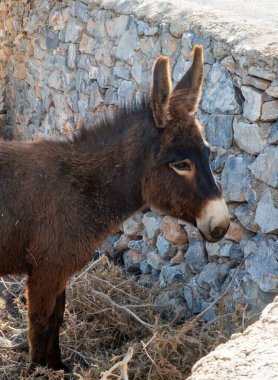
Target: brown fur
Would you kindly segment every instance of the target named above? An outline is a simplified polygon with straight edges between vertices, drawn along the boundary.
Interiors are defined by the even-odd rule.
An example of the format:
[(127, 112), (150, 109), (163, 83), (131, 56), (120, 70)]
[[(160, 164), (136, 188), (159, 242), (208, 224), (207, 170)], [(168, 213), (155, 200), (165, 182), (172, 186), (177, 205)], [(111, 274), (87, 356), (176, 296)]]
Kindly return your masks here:
[[(155, 84), (151, 101), (152, 109), (149, 101), (143, 102), (141, 106), (119, 111), (112, 120), (106, 117), (88, 129), (82, 128), (79, 134), (71, 141), (0, 142), (0, 275), (27, 273), (27, 295), (30, 353), (31, 363), (46, 365), (55, 369), (64, 368), (60, 355), (59, 344), (59, 329), (63, 319), (66, 283), (70, 276), (82, 269), (91, 258), (91, 253), (111, 231), (134, 212), (147, 204), (155, 206), (167, 213), (193, 223), (208, 199), (221, 196), (209, 168), (208, 153), (195, 118), (188, 115), (197, 105), (201, 83), (202, 61), (199, 52), (194, 59), (197, 68), (191, 70), (192, 80), (182, 78), (181, 83), (185, 83), (186, 91), (182, 89), (182, 84), (178, 84), (178, 93), (182, 94), (182, 102), (174, 91), (170, 93), (171, 86), (167, 59), (159, 59), (154, 74)], [(194, 163), (195, 173), (190, 180), (179, 175), (168, 164), (187, 158)], [(193, 83), (193, 90), (189, 87), (188, 82)], [(190, 108), (184, 109), (183, 102)], [(190, 100), (186, 100), (187, 92)]]

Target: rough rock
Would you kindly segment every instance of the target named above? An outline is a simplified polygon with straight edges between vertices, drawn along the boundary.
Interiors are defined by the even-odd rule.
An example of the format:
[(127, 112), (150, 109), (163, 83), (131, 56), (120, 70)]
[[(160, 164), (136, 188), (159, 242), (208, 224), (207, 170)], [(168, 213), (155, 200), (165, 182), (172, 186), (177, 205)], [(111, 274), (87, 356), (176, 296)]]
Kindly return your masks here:
[(142, 222), (145, 228), (146, 234), (148, 239), (153, 239), (157, 238), (157, 237), (160, 232), (161, 221), (161, 217), (152, 212), (146, 212), (143, 217)]
[(108, 87), (105, 96), (104, 101), (105, 105), (118, 105), (118, 94), (117, 90), (116, 90), (112, 87)]
[(264, 121), (270, 121), (277, 120), (278, 118), (278, 100), (274, 100), (274, 101), (265, 102), (262, 107), (262, 114), (261, 119)]
[(178, 59), (173, 71), (173, 78), (175, 82), (179, 82), (183, 76), (188, 70), (191, 66), (192, 63), (190, 61), (186, 61), (183, 56), (184, 55), (180, 55), (178, 58)]
[(185, 59), (189, 59), (190, 58), (190, 54), (192, 49), (192, 45), (195, 35), (194, 37), (194, 33), (190, 32), (187, 32), (182, 34), (182, 54)]
[(269, 136), (268, 141), (269, 144), (278, 145), (278, 121), (276, 122), (272, 125), (272, 127), (271, 132)]
[(80, 42), (79, 49), (82, 53), (89, 54), (93, 54), (96, 43), (95, 39), (84, 33)]
[(240, 223), (247, 229), (250, 231), (257, 232), (258, 230), (258, 226), (254, 221), (255, 217), (255, 213), (254, 209), (247, 204), (243, 203), (234, 210), (235, 214)]
[(263, 379), (270, 380), (274, 380), (277, 378), (278, 368), (278, 329), (277, 323), (278, 315), (278, 298), (276, 298), (273, 303), (267, 306), (263, 312), (259, 321), (249, 327), (242, 333), (234, 334), (228, 342), (220, 345), (213, 351), (201, 359), (193, 366), (191, 375), (187, 380), (216, 380), (214, 379), (239, 380), (259, 380)]
[(142, 215), (141, 213), (137, 213), (123, 222), (123, 230), (125, 234), (130, 236), (137, 235), (141, 235), (142, 233), (143, 226), (142, 223)]
[(240, 223), (230, 222), (230, 226), (227, 232), (224, 237), (225, 239), (233, 241), (239, 244), (243, 236), (243, 228)]
[(148, 264), (147, 260), (144, 260), (140, 262), (140, 269), (143, 274), (150, 274), (151, 272), (152, 267)]
[(178, 223), (178, 219), (169, 216), (165, 216), (163, 219), (162, 225), (162, 229), (164, 237), (168, 240), (174, 243), (179, 244), (184, 244), (188, 242), (188, 237), (186, 232), (183, 227), (183, 226)]
[(174, 257), (170, 259), (170, 263), (171, 265), (180, 264), (184, 261), (184, 253), (182, 249), (181, 250), (180, 248)]
[(245, 176), (248, 169), (248, 166), (252, 163), (253, 159), (252, 157), (245, 155), (240, 155), (229, 159), (226, 163), (222, 174), (221, 181), (222, 186), (223, 190), (223, 194), (226, 201), (242, 202), (246, 200), (244, 195), (243, 188), (243, 180)]
[(117, 252), (123, 251), (127, 249), (128, 248), (128, 244), (131, 239), (132, 238), (124, 234), (114, 243), (114, 250)]
[(216, 243), (212, 243), (206, 242), (206, 248), (208, 255), (209, 261), (212, 262), (216, 262), (220, 258), (227, 258), (232, 261), (231, 262), (235, 263), (239, 263), (243, 258), (243, 253), (239, 244), (235, 244), (231, 242), (227, 242), (223, 241)]
[(109, 80), (111, 80), (111, 69), (107, 67), (104, 66), (100, 69), (102, 70), (98, 70), (97, 75), (97, 81), (98, 85), (102, 88), (107, 88), (109, 84)]
[(239, 100), (237, 96), (231, 79), (227, 70), (219, 63), (215, 63), (209, 73), (204, 90), (203, 96), (201, 104), (201, 108), (205, 111), (209, 113), (237, 114), (241, 112), (241, 105)]
[(77, 51), (76, 46), (75, 44), (69, 44), (68, 51), (67, 64), (69, 68), (74, 68), (76, 63), (76, 55)]
[(123, 80), (118, 90), (118, 99), (119, 103), (121, 106), (131, 104), (134, 98), (136, 90), (136, 86), (134, 83), (134, 82)]
[(272, 97), (278, 98), (278, 80), (274, 80), (271, 84), (271, 85), (266, 91), (267, 94)]
[(160, 280), (160, 285), (163, 286), (168, 286), (173, 284), (174, 283), (183, 283), (184, 281), (184, 275), (182, 269), (183, 268), (179, 265), (172, 266), (169, 264), (162, 266), (159, 278)]
[(224, 281), (227, 276), (229, 271), (229, 267), (228, 264), (224, 263), (219, 265), (216, 263), (208, 263), (204, 268), (200, 274), (198, 279), (198, 283), (200, 287), (205, 289), (209, 289), (212, 287), (219, 289), (222, 287)]
[(263, 103), (262, 92), (254, 88), (246, 86), (242, 86), (241, 89), (243, 95), (245, 99), (245, 100), (243, 108), (243, 116), (247, 118), (251, 121), (254, 122), (260, 119), (261, 115), (262, 103)]
[(260, 126), (256, 124), (250, 124), (242, 122), (237, 122), (236, 119), (233, 124), (234, 136), (234, 140), (237, 145), (243, 150), (248, 153), (252, 155), (258, 155), (261, 151), (267, 144), (267, 140), (264, 135), (264, 132)]
[(153, 268), (159, 270), (161, 270), (164, 264), (165, 266), (165, 262), (160, 256), (157, 252), (158, 251), (150, 251), (147, 258), (147, 263)]
[(215, 146), (221, 147), (226, 149), (231, 147), (232, 142), (233, 138), (233, 115), (211, 115), (206, 118), (204, 125), (207, 139), (209, 143)]
[(143, 21), (139, 21), (138, 23), (137, 30), (139, 36), (145, 35), (146, 36), (152, 36), (158, 33), (158, 27), (150, 27), (149, 24)]
[(198, 229), (192, 225), (190, 224), (185, 224), (184, 228), (187, 233), (188, 237), (188, 239), (199, 240), (199, 241), (204, 239), (203, 238)]
[(93, 111), (100, 106), (103, 102), (103, 98), (99, 91), (99, 89), (96, 82), (95, 82), (91, 85), (89, 93), (90, 91), (91, 95), (90, 93), (89, 104), (89, 110)]
[(269, 87), (271, 82), (270, 82), (266, 80), (250, 76), (244, 76), (242, 80), (242, 83), (245, 85), (249, 85), (261, 90), (265, 90)]
[(169, 259), (175, 256), (176, 250), (171, 244), (164, 236), (160, 234), (157, 239), (156, 246), (158, 250), (160, 256), (164, 259)]
[(114, 18), (108, 19), (105, 21), (107, 33), (108, 33), (108, 36), (114, 38), (122, 36), (123, 34), (127, 29), (129, 18), (127, 15), (118, 15), (120, 16)]
[(69, 22), (67, 25), (65, 33), (65, 42), (77, 42), (78, 40), (81, 36), (83, 28), (82, 26), (77, 24), (74, 22)]
[(77, 1), (75, 7), (75, 13), (78, 20), (85, 23), (86, 22), (88, 21), (89, 15), (88, 9), (88, 5), (81, 1)]
[(118, 61), (117, 61), (113, 69), (113, 75), (115, 75), (120, 78), (127, 80), (131, 79), (130, 78), (130, 71), (128, 69), (122, 62)]
[(278, 243), (277, 239), (266, 239), (263, 235), (257, 234), (254, 238), (248, 241), (244, 248), (244, 255), (246, 259), (245, 264), (246, 270), (250, 275), (253, 281), (258, 284), (259, 288), (264, 292), (271, 292), (278, 293)]
[[(278, 208), (275, 207), (274, 200), (271, 190), (267, 188), (262, 195), (261, 199), (258, 203), (255, 216), (254, 223), (258, 224), (260, 232), (265, 233), (278, 233)], [(278, 194), (277, 192), (276, 196), (277, 198)]]
[(229, 56), (225, 57), (225, 58), (221, 60), (221, 64), (230, 72), (233, 74), (235, 70), (235, 62), (232, 56)]
[(256, 67), (252, 66), (248, 69), (248, 73), (251, 75), (261, 78), (271, 81), (275, 80), (276, 78), (275, 74), (269, 71), (270, 70), (263, 69), (259, 67)]
[(142, 251), (144, 247), (145, 243), (143, 239), (139, 240), (130, 240), (128, 243), (128, 248), (135, 251), (142, 252)]
[(104, 38), (106, 34), (106, 30), (104, 22), (104, 20), (101, 20), (101, 18), (94, 17), (94, 19), (90, 18), (87, 24), (87, 31), (91, 36), (100, 38)]
[(132, 250), (128, 250), (130, 251), (126, 251), (123, 256), (124, 261), (125, 269), (129, 271), (138, 270), (140, 269), (140, 265), (141, 263), (144, 259), (142, 253), (141, 255), (138, 251)]
[(178, 39), (174, 37), (169, 33), (165, 32), (161, 41), (161, 52), (164, 56), (165, 55), (167, 54), (170, 59), (170, 60), (174, 61), (177, 59), (179, 52), (181, 49), (181, 43)]
[(260, 154), (257, 158), (249, 167), (252, 172), (256, 178), (261, 180), (265, 182), (274, 187), (278, 187), (278, 173), (277, 169), (278, 165), (278, 151), (275, 146), (271, 146), (265, 148)]
[(205, 243), (202, 241), (198, 241), (190, 240), (188, 250), (186, 251), (185, 260), (187, 264), (192, 271), (194, 273), (198, 273), (202, 271), (205, 266), (208, 262), (207, 253), (205, 247)]
[(134, 22), (133, 21), (130, 25), (128, 30), (122, 34), (116, 50), (116, 57), (127, 62), (131, 64), (133, 63), (133, 53), (139, 42), (136, 27)]

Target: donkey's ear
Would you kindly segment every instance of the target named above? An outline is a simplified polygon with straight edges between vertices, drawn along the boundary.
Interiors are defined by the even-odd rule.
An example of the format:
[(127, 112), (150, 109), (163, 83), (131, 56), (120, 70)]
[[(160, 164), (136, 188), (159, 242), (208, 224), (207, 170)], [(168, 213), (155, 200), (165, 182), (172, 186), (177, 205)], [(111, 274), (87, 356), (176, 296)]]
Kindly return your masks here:
[(198, 106), (200, 99), (202, 90), (203, 76), (203, 46), (196, 45), (192, 51), (193, 59), (192, 65), (180, 81), (176, 86), (173, 92), (171, 97), (170, 106), (174, 112), (185, 111), (189, 113), (194, 113)]
[(172, 83), (171, 79), (169, 59), (164, 56), (160, 56), (156, 61), (154, 68), (153, 74), (153, 78), (151, 98), (153, 113), (158, 128), (164, 128), (167, 119), (169, 114), (169, 101), (172, 88)]

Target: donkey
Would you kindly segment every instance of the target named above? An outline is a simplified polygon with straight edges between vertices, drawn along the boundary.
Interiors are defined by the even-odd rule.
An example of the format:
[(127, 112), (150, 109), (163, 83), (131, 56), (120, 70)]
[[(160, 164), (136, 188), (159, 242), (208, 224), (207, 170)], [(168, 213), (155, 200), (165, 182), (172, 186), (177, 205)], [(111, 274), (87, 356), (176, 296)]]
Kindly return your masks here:
[(172, 91), (168, 57), (160, 56), (155, 63), (150, 97), (138, 105), (130, 106), (116, 112), (112, 118), (105, 116), (90, 128), (82, 127), (71, 141), (43, 140), (32, 142), (0, 142), (0, 276), (27, 274), (27, 310), (29, 326), (29, 340), (31, 368), (38, 364), (56, 369), (68, 370), (61, 360), (59, 344), (59, 329), (63, 320), (66, 282), (75, 272), (79, 271), (90, 261), (92, 252), (121, 222), (146, 205), (153, 206), (170, 215), (196, 225), (207, 241), (215, 242), (221, 239), (229, 227), (229, 213), (209, 166), (209, 147), (202, 135), (202, 129), (194, 115), (200, 99), (203, 77), (203, 52), (201, 46), (195, 46), (192, 66)]

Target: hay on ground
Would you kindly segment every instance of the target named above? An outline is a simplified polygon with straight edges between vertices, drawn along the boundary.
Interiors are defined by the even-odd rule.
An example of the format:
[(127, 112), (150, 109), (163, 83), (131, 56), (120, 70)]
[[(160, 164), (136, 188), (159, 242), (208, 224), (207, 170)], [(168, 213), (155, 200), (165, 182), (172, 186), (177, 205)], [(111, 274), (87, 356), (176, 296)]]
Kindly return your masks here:
[[(173, 380), (184, 379), (189, 375), (192, 365), (200, 358), (228, 338), (227, 324), (234, 323), (234, 329), (241, 321), (237, 315), (223, 315), (209, 323), (202, 322), (196, 316), (180, 325), (163, 321), (160, 317), (156, 300), (162, 290), (157, 287), (150, 288), (139, 286), (132, 276), (124, 272), (121, 268), (110, 263), (105, 255), (93, 262), (81, 273), (72, 278), (67, 287), (67, 302), (64, 323), (61, 329), (60, 341), (63, 360), (73, 369), (67, 379), (108, 379), (158, 380), (163, 379)], [(0, 379), (21, 379), (25, 378), (58, 379), (64, 378), (63, 371), (54, 371), (44, 368), (39, 368), (31, 375), (26, 376), (26, 368), (28, 360), (26, 310), (24, 299), (24, 279), (6, 278), (0, 282), (4, 296), (0, 301), (0, 330), (3, 341), (0, 345)]]

